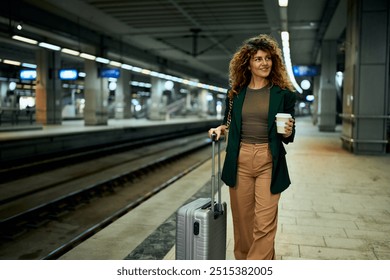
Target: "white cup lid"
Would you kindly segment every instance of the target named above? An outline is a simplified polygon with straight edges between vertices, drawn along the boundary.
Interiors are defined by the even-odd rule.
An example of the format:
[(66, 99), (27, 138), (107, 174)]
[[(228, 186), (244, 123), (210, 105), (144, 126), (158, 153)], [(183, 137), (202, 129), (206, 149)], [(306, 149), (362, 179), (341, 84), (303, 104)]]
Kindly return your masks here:
[(279, 113), (275, 115), (277, 116), (275, 117), (286, 118), (291, 118), (291, 114), (287, 113)]

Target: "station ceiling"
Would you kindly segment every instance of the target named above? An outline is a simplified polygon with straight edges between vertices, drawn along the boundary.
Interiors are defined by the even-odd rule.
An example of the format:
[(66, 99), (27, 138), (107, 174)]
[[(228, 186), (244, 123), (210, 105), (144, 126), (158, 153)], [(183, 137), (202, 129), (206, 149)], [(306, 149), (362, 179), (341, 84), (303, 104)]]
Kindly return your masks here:
[[(186, 77), (198, 78), (201, 82), (214, 83), (227, 88), (228, 64), (233, 54), (245, 39), (262, 33), (271, 34), (280, 42), (280, 32), (287, 29), (290, 34), (291, 57), (293, 65), (310, 65), (319, 64), (320, 45), (323, 40), (337, 40), (339, 44), (339, 52), (342, 57), (346, 23), (347, 0), (288, 0), (288, 8), (280, 8), (277, 0), (107, 0), (13, 0), (2, 4), (0, 11), (0, 58), (21, 59), (34, 62), (34, 47), (11, 39), (12, 34), (18, 34), (57, 44), (69, 48), (91, 53), (157, 71), (165, 71)], [(83, 62), (78, 59), (69, 57), (63, 61), (66, 66)], [(17, 23), (22, 23), (23, 30), (16, 30)]]

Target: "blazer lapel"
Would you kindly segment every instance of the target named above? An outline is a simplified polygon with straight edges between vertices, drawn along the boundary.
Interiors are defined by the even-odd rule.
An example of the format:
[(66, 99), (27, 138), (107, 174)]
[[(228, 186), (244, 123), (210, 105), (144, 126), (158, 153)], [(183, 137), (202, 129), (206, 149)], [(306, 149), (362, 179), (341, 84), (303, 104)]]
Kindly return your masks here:
[(280, 105), (281, 100), (282, 102), (282, 96), (281, 91), (279, 87), (274, 86), (271, 88), (270, 95), (269, 107), (268, 120), (268, 134), (270, 134), (270, 132), (275, 124), (275, 115), (280, 112), (278, 112)]
[(240, 93), (234, 97), (233, 104), (233, 112), (234, 116), (235, 124), (238, 130), (236, 131), (241, 131), (242, 115), (242, 109), (246, 93), (246, 87), (243, 89), (242, 89)]

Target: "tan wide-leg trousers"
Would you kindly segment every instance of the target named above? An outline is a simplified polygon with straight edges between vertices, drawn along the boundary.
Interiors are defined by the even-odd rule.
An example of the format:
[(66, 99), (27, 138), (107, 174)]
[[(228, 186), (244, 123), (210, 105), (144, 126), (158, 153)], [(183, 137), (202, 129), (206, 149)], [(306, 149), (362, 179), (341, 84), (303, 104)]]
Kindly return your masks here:
[(275, 259), (274, 243), (277, 227), (277, 219), (278, 205), (280, 194), (275, 195), (270, 192), (270, 188), (272, 171), (272, 158), (268, 144), (247, 144), (242, 142), (238, 160), (238, 170), (237, 183), (235, 187), (229, 189), (234, 231), (234, 252), (235, 258), (240, 260), (251, 259)]

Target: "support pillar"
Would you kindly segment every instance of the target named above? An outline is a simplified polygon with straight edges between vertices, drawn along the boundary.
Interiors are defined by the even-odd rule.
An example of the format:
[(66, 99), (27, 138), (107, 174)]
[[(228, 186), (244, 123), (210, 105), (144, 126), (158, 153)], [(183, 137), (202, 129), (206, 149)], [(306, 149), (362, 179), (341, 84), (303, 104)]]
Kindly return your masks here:
[(151, 85), (152, 83), (151, 92), (151, 97), (150, 99), (151, 101), (148, 112), (148, 118), (151, 120), (161, 120), (165, 119), (165, 115), (163, 114), (166, 109), (167, 103), (167, 99), (163, 97), (163, 93), (165, 89), (165, 81), (156, 77), (151, 77)]
[(107, 79), (103, 78), (99, 78), (98, 74), (98, 70), (96, 62), (90, 60), (86, 60), (85, 63), (86, 78), (85, 79), (85, 100), (84, 119), (85, 125), (108, 125), (108, 98), (109, 92), (108, 87), (108, 83)]
[(208, 116), (208, 102), (207, 97), (209, 93), (208, 92), (206, 89), (201, 89), (198, 95), (198, 96), (199, 112), (199, 116), (204, 118)]
[(312, 121), (313, 125), (317, 125), (318, 123), (318, 108), (319, 96), (320, 82), (320, 78), (319, 76), (315, 76), (313, 79), (313, 90), (314, 100), (312, 106)]
[(36, 122), (43, 124), (62, 124), (61, 88), (61, 82), (58, 76), (58, 71), (60, 68), (60, 53), (44, 49), (39, 49), (36, 53), (37, 67), (36, 90)]
[(186, 97), (185, 95), (186, 103), (185, 108), (186, 114), (190, 114), (193, 110), (192, 105), (192, 98), (191, 93), (190, 91), (186, 91)]
[(386, 154), (387, 136), (386, 124), (389, 118), (389, 80), (390, 30), (389, 26), (390, 18), (390, 3), (386, 0), (349, 0), (348, 7), (346, 43), (346, 57), (344, 83), (342, 140), (344, 148), (357, 154)]
[(333, 40), (329, 40), (327, 41), (323, 41), (322, 45), (321, 54), (321, 72), (317, 107), (318, 105), (318, 123), (319, 131), (328, 131), (332, 132), (335, 131), (336, 123), (336, 118), (337, 110), (336, 106), (337, 94), (335, 82), (335, 77), (337, 69), (337, 42)]
[(8, 83), (4, 82), (0, 82), (0, 107), (7, 107), (5, 100), (6, 98), (8, 87), (9, 81)]
[(115, 119), (129, 119), (132, 117), (131, 106), (131, 97), (130, 82), (130, 78), (131, 76), (129, 71), (121, 69), (120, 77), (118, 78), (117, 85), (115, 100)]

